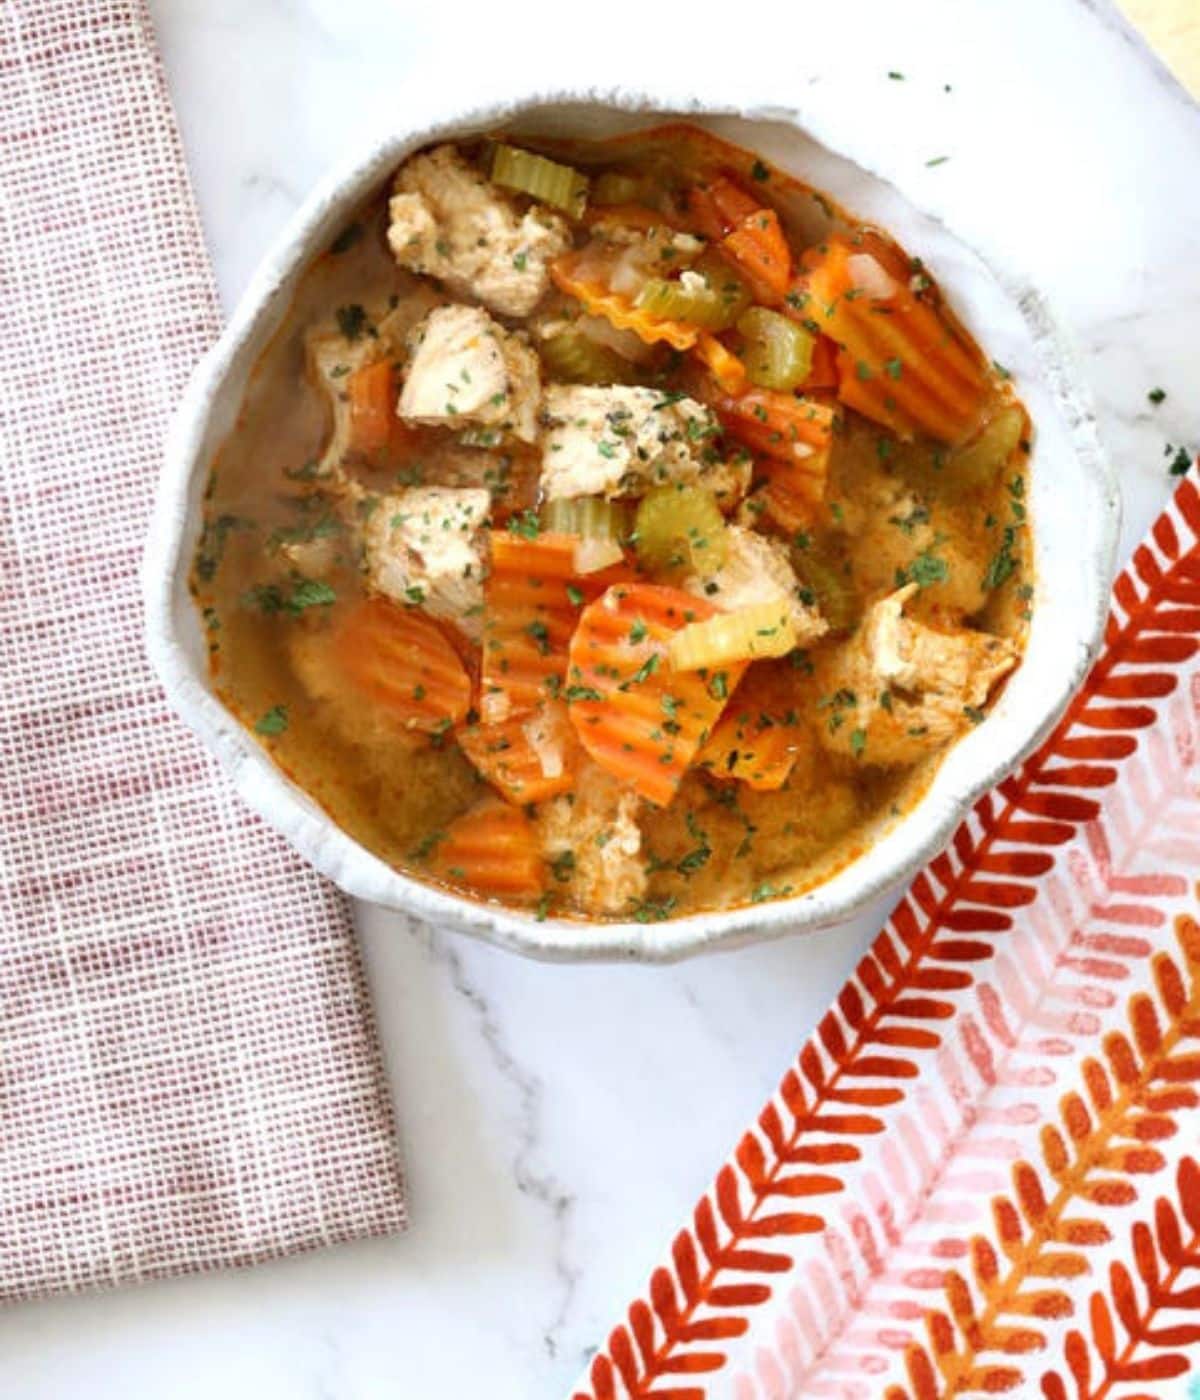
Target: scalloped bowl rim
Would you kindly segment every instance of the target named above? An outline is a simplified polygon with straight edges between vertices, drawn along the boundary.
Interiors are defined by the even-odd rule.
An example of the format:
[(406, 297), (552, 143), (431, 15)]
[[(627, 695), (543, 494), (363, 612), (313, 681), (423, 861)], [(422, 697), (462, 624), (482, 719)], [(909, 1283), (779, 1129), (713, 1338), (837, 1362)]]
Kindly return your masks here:
[[(317, 185), (264, 258), (219, 340), (198, 365), (172, 422), (143, 568), (148, 654), (173, 706), (221, 761), (244, 802), (288, 839), (310, 863), (350, 895), (543, 959), (660, 961), (838, 924), (906, 880), (939, 851), (971, 807), (1048, 734), (1090, 668), (1103, 634), (1119, 531), (1120, 503), (1115, 473), (1096, 437), (1094, 412), (1073, 352), (1045, 299), (1025, 278), (981, 255), (943, 221), (921, 211), (879, 164), (868, 133), (820, 112), (698, 100), (678, 94), (583, 90), (526, 95), (465, 112), (444, 110), (435, 97), (412, 119), (375, 134)], [(1078, 590), (1066, 638), (1051, 638), (1046, 662), (1057, 667), (1052, 688), (1034, 697), (1027, 672), (1046, 607), (1039, 586), (1026, 661), (985, 722), (955, 744), (918, 802), (863, 854), (816, 887), (776, 901), (649, 924), (545, 919), (464, 898), (405, 876), (362, 847), (285, 775), (211, 691), (187, 579), (197, 527), (200, 495), (211, 459), (237, 413), (248, 372), (284, 316), (299, 272), (334, 236), (341, 220), (411, 151), (430, 142), (561, 108), (635, 126), (673, 118), (719, 124), (749, 123), (820, 151), (850, 178), (864, 173), (873, 198), (898, 200), (927, 238), (942, 236), (966, 261), (981, 290), (980, 269), (1018, 314), (1032, 349), (1039, 392), (1056, 411), (1085, 499), (1071, 498), (1073, 519), (1084, 523), (1084, 549), (1074, 560)], [(1035, 557), (1042, 578), (1048, 524), (1044, 500), (1054, 488), (1034, 466)], [(929, 258), (944, 284), (943, 268)]]

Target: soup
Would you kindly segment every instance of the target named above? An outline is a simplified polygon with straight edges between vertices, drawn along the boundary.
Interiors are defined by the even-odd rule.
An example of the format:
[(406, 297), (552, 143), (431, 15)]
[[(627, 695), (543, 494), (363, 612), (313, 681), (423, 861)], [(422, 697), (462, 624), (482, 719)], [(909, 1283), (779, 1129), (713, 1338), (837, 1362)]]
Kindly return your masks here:
[(601, 143), (519, 144), (503, 134), (419, 151), (306, 272), (285, 325), (256, 366), (239, 420), (213, 466), (192, 579), (221, 699), (346, 831), (398, 869), (429, 883), (545, 916), (649, 921), (785, 897), (830, 877), (905, 815), (947, 749), (982, 718), (1022, 656), (1032, 588), (1026, 485), (1032, 426), (1009, 380), (956, 320), (922, 262), (797, 180), (694, 127), (675, 125)]

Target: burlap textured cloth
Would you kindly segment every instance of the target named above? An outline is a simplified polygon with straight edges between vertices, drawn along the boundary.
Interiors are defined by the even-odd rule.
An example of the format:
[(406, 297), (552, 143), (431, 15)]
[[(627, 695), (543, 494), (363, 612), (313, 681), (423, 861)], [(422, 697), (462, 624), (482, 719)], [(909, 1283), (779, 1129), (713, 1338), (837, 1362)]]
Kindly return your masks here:
[(0, 0), (0, 1298), (12, 1299), (257, 1261), (404, 1226), (403, 1190), (391, 1109), (356, 944), (344, 901), (235, 801), (212, 763), (168, 711), (143, 654), (138, 568), (167, 417), (193, 364), (218, 330), (218, 307), (148, 15), (141, 0)]

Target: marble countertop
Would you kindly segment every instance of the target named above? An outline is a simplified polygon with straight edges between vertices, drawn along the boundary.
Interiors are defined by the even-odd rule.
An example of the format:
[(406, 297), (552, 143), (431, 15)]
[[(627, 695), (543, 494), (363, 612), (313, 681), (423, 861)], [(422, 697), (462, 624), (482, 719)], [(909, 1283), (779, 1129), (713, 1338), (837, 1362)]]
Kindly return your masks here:
[[(257, 1269), (12, 1309), (0, 1316), (5, 1400), (178, 1397), (449, 1400), (469, 1394), (507, 1400), (565, 1396), (592, 1345), (643, 1281), (667, 1238), (857, 959), (885, 912), (877, 908), (844, 929), (665, 969), (540, 966), (363, 909), (360, 922), (409, 1165), (412, 1227), (408, 1234)], [(977, 242), (1001, 244), (1053, 294), (1078, 340), (1126, 491), (1126, 551), (1167, 496), (1166, 444), (1200, 445), (1200, 112), (1101, 0), (863, 0), (851, 9), (793, 1), (768, 38), (707, 18), (685, 27), (676, 11), (611, 0), (594, 16), (533, 2), (518, 11), (462, 0), (452, 8), (381, 0), (151, 0), (224, 302), (231, 306), (264, 248), (314, 180), (363, 125), (403, 111), (404, 92), (454, 76), (475, 101), (496, 92), (583, 82), (634, 87), (670, 54), (673, 76), (740, 73), (759, 102), (794, 102), (837, 82), (880, 111), (880, 137), (911, 155), (911, 194), (935, 211), (949, 209)], [(1161, 408), (1146, 399), (1155, 386), (1168, 391)]]

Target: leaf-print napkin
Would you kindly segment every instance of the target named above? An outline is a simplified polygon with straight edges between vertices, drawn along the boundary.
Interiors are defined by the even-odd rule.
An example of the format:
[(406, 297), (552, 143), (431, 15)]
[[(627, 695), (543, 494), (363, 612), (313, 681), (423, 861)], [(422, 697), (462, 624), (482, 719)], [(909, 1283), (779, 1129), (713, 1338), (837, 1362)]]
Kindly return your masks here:
[(1002, 1393), (1059, 1400), (1153, 1400), (1200, 1363), (1200, 647), (1200, 491), (1193, 471), (1115, 583), (1105, 648), (1088, 681), (1045, 746), (970, 813), (946, 850), (920, 875), (672, 1243), (666, 1258), (597, 1351), (573, 1400), (787, 1400), (814, 1397), (910, 1400)]

